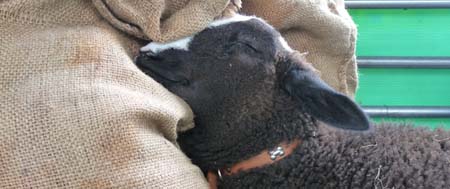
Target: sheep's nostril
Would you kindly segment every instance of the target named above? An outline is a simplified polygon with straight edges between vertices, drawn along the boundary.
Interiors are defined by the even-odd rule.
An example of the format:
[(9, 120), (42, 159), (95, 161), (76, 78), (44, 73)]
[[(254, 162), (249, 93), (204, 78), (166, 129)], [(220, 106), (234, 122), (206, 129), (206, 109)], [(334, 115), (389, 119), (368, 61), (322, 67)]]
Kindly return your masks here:
[(148, 56), (151, 60), (156, 61), (161, 61), (164, 59), (162, 57), (158, 56)]

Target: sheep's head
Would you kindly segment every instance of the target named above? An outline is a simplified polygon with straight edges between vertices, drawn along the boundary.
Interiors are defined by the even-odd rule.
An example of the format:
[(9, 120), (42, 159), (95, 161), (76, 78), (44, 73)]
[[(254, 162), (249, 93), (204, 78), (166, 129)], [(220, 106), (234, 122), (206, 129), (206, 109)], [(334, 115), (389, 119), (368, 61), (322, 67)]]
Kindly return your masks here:
[(180, 143), (184, 151), (204, 170), (222, 167), (252, 156), (283, 141), (298, 138), (305, 140), (314, 132), (316, 119), (334, 127), (353, 130), (369, 130), (368, 118), (355, 103), (347, 97), (337, 92), (323, 82), (303, 59), (299, 53), (292, 50), (277, 31), (260, 19), (252, 17), (238, 16), (232, 19), (216, 21), (211, 26), (192, 37), (168, 44), (151, 43), (142, 49), (142, 53), (137, 59), (137, 65), (144, 71), (171, 91), (186, 101), (191, 107), (195, 115), (196, 128), (180, 135)]

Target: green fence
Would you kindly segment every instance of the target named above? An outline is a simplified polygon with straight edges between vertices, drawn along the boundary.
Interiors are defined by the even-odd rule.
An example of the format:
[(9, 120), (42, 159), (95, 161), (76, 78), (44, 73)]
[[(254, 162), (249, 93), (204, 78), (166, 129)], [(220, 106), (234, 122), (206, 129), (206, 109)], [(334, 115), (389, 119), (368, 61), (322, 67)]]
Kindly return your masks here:
[[(450, 57), (450, 8), (448, 9), (348, 9), (359, 29), (357, 47), (357, 57)], [(360, 83), (356, 99), (362, 106), (450, 106), (450, 69), (446, 68), (442, 69), (416, 69), (394, 68), (360, 68), (359, 73)], [(388, 120), (415, 122), (418, 125), (425, 125), (431, 127), (442, 126), (450, 129), (450, 117), (445, 118), (389, 118)], [(377, 118), (374, 120), (382, 120), (387, 118)]]

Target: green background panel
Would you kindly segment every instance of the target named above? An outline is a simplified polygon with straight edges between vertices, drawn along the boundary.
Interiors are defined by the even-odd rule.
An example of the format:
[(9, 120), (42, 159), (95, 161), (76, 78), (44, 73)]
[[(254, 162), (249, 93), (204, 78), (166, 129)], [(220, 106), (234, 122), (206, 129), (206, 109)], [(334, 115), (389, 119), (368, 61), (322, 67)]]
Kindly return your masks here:
[[(359, 86), (356, 97), (356, 101), (362, 105), (369, 106), (450, 106), (450, 69), (399, 69), (377, 68), (361, 68), (359, 71)], [(374, 120), (378, 122), (383, 120), (387, 121), (404, 122), (413, 123), (418, 126), (425, 126), (430, 128), (443, 127), (450, 130), (450, 118), (427, 119), (419, 118), (414, 119), (410, 118), (406, 119), (396, 118), (375, 118)]]
[(359, 71), (359, 89), (356, 97), (356, 101), (365, 106), (383, 105), (392, 106), (450, 106), (450, 69), (398, 69), (376, 68), (361, 68)]
[[(405, 56), (450, 57), (450, 9), (353, 9), (349, 11), (358, 27), (357, 56)], [(380, 106), (384, 105), (393, 106), (450, 106), (450, 69), (412, 69), (362, 68), (359, 72), (360, 81), (357, 93), (356, 100), (363, 105), (368, 106)], [(439, 126), (443, 126), (450, 130), (450, 118), (446, 119), (420, 119), (422, 118), (412, 119), (376, 118), (375, 121), (385, 120), (403, 122), (413, 122), (417, 125), (428, 126), (432, 128)]]
[(450, 56), (450, 9), (353, 9), (349, 11), (358, 27), (357, 55), (360, 56)]

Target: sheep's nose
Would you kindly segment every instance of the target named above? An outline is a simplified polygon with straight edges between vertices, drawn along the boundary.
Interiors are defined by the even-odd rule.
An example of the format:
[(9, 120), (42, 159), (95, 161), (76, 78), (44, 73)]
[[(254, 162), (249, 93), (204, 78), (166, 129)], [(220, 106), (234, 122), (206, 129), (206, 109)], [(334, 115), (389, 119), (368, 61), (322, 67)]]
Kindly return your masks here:
[(156, 53), (150, 50), (148, 51), (144, 51), (140, 50), (140, 55), (148, 56), (151, 57), (155, 57), (156, 55)]
[(155, 55), (157, 54), (152, 51), (147, 51), (145, 54), (148, 56), (152, 57), (157, 56)]

